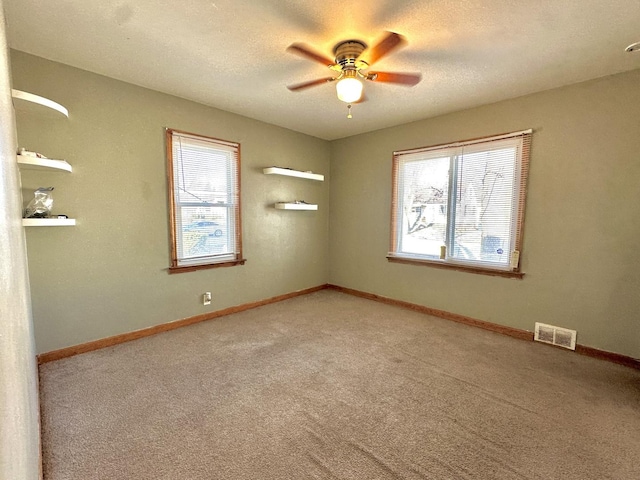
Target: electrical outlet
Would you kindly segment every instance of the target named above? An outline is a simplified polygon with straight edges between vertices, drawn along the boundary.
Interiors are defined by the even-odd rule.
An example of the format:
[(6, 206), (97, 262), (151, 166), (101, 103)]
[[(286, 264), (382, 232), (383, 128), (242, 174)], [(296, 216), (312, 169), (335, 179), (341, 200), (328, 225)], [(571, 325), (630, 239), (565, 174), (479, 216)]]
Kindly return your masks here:
[(211, 292), (205, 292), (202, 297), (203, 305), (210, 305), (211, 303), (212, 297)]

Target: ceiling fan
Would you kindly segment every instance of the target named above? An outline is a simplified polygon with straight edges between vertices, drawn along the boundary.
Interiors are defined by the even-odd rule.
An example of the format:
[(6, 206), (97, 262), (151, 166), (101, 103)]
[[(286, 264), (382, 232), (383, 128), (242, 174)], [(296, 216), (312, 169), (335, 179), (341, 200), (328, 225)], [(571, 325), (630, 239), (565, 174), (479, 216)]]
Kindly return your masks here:
[(335, 71), (338, 75), (287, 86), (290, 91), (298, 91), (323, 84), (337, 81), (336, 87), (338, 99), (350, 103), (361, 101), (363, 88), (361, 79), (374, 82), (391, 83), (409, 86), (413, 86), (420, 82), (422, 76), (418, 73), (376, 72), (367, 71), (371, 65), (394, 50), (406, 44), (406, 40), (402, 35), (392, 32), (385, 32), (384, 38), (371, 48), (367, 48), (366, 44), (359, 40), (349, 40), (338, 43), (333, 50), (335, 61), (301, 43), (294, 43), (288, 47), (287, 51), (320, 63)]

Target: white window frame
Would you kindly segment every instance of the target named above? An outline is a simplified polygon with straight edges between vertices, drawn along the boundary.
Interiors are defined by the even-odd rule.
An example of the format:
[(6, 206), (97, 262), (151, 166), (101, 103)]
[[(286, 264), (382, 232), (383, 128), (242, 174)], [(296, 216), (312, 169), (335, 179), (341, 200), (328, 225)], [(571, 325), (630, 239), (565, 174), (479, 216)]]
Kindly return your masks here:
[[(240, 205), (240, 144), (178, 130), (166, 128), (166, 139), (170, 231), (171, 237), (171, 264), (168, 272), (174, 273), (214, 267), (239, 265), (246, 263), (242, 256), (242, 243)], [(226, 201), (217, 201), (213, 203), (198, 199), (198, 195), (193, 195), (193, 201), (184, 201), (179, 194), (180, 189), (184, 190), (180, 174), (181, 156), (183, 145), (201, 149), (206, 152), (210, 148), (212, 155), (212, 171), (217, 169), (214, 158), (222, 154), (228, 159), (226, 171), (227, 187)], [(195, 207), (216, 208), (226, 208), (227, 232), (215, 230), (214, 236), (219, 233), (225, 237), (225, 244), (229, 247), (223, 252), (209, 252), (197, 257), (182, 254), (183, 246), (182, 209)], [(203, 169), (203, 175), (208, 174)]]
[[(393, 157), (391, 225), (390, 250), (387, 257), (389, 261), (401, 263), (422, 264), (482, 273), (516, 277), (523, 277), (520, 267), (527, 178), (528, 174), (532, 129), (517, 132), (446, 144), (394, 152)], [(457, 172), (459, 159), (463, 151), (486, 151), (505, 146), (513, 146), (516, 150), (516, 161), (514, 175), (514, 186), (511, 199), (511, 213), (510, 236), (508, 242), (508, 263), (477, 259), (461, 259), (449, 254), (453, 252), (456, 208)], [(403, 169), (408, 163), (448, 157), (450, 162), (448, 175), (449, 181), (447, 201), (445, 242), (441, 248), (440, 255), (426, 254), (404, 251), (402, 246), (404, 223), (404, 200)]]

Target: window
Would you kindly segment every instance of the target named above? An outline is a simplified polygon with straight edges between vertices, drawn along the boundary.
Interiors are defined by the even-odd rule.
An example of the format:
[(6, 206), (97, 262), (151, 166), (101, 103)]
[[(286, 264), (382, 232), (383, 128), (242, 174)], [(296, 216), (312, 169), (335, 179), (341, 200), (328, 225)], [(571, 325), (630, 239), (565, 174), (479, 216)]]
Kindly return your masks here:
[(171, 239), (171, 272), (186, 271), (209, 267), (243, 264), (242, 251), (240, 211), (240, 144), (167, 129), (167, 145)]
[(502, 273), (508, 276), (521, 276), (519, 268), (525, 193), (531, 140), (531, 130), (439, 146), (394, 152), (391, 240), (389, 260), (412, 263), (419, 262), (464, 269)]

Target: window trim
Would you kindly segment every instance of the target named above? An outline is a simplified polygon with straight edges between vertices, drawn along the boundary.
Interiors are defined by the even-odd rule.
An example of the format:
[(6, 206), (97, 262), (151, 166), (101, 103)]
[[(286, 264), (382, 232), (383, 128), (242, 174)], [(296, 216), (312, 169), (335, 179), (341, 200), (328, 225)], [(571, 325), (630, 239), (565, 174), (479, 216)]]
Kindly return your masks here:
[[(247, 260), (243, 258), (242, 249), (241, 197), (241, 147), (238, 143), (166, 127), (165, 132), (165, 141), (167, 161), (167, 181), (168, 189), (170, 246), (170, 265), (168, 269), (169, 274), (180, 273), (206, 269), (244, 265)], [(177, 242), (176, 222), (177, 218), (176, 209), (174, 175), (173, 146), (173, 134), (189, 136), (218, 143), (222, 145), (232, 146), (237, 149), (236, 170), (237, 208), (234, 209), (236, 230), (235, 234), (236, 244), (236, 251), (235, 258), (221, 261), (198, 264), (179, 265)]]
[[(524, 274), (521, 270), (524, 222), (528, 176), (529, 171), (532, 129), (525, 130), (484, 137), (480, 137), (448, 143), (397, 151), (393, 151), (392, 170), (392, 186), (391, 207), (390, 250), (386, 258), (390, 262), (434, 267), (488, 275), (515, 278), (523, 278)], [(522, 137), (522, 148), (519, 169), (519, 177), (515, 180), (518, 184), (518, 198), (514, 200), (512, 204), (517, 210), (517, 217), (515, 221), (515, 229), (514, 250), (519, 252), (518, 263), (514, 268), (502, 269), (480, 266), (467, 265), (453, 261), (442, 261), (435, 259), (398, 253), (398, 196), (399, 190), (398, 179), (401, 156), (409, 154), (426, 152), (448, 148), (456, 148), (471, 145), (492, 142), (517, 137)], [(454, 177), (450, 176), (450, 181)]]
[(389, 263), (396, 263), (421, 266), (427, 266), (431, 267), (451, 270), (455, 270), (463, 272), (511, 278), (521, 279), (525, 275), (523, 271), (502, 270), (487, 268), (475, 267), (452, 263), (447, 263), (431, 260), (389, 255), (386, 257)]

